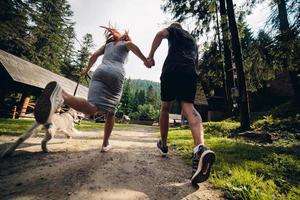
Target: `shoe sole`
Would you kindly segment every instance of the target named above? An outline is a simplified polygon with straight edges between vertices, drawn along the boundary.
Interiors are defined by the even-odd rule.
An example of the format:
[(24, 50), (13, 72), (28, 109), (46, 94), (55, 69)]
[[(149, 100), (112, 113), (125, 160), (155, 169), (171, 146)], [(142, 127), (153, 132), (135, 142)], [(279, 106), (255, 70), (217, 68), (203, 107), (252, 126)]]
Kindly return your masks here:
[(55, 82), (51, 82), (47, 84), (44, 91), (37, 101), (34, 111), (34, 115), (36, 120), (39, 124), (44, 124), (48, 122), (49, 117), (51, 113), (52, 108), (52, 104), (53, 94), (56, 95), (59, 88), (57, 83)]
[(215, 154), (213, 151), (209, 150), (208, 150), (204, 152), (203, 153), (200, 158), (198, 165), (197, 171), (194, 174), (191, 179), (192, 184), (195, 184), (203, 182), (207, 180), (210, 174), (211, 169), (213, 164), (215, 160)]

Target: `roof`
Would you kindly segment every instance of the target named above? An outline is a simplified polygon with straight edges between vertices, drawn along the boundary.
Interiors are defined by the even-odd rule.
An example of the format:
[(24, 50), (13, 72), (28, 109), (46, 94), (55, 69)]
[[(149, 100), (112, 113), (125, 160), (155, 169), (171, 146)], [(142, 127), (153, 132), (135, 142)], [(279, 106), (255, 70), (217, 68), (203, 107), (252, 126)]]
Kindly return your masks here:
[(206, 105), (207, 107), (208, 103), (207, 99), (206, 97), (202, 86), (200, 82), (197, 83), (197, 87), (194, 103), (196, 105)]
[[(70, 94), (73, 94), (76, 87), (77, 83), (71, 80), (36, 65), (4, 51), (0, 49), (0, 58), (1, 66), (3, 66), (14, 81), (32, 86), (43, 89), (49, 81), (57, 81), (66, 92)], [(77, 91), (76, 96), (87, 98), (88, 88), (79, 84)]]

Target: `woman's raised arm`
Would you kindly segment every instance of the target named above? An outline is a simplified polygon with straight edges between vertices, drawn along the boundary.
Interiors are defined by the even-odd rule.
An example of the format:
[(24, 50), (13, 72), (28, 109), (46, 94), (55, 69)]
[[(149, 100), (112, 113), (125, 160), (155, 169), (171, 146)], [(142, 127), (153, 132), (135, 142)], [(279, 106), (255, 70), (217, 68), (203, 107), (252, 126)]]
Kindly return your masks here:
[(141, 51), (138, 46), (133, 43), (134, 42), (128, 41), (125, 43), (127, 49), (133, 52), (136, 56), (140, 58), (149, 69), (153, 64), (149, 63), (149, 62), (142, 52)]

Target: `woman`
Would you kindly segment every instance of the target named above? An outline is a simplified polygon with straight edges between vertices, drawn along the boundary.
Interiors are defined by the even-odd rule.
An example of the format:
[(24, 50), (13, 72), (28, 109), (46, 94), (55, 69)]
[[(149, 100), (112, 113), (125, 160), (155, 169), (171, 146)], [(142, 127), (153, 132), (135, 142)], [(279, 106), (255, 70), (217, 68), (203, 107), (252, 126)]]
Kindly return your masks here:
[(80, 72), (82, 76), (86, 75), (98, 58), (99, 56), (104, 55), (102, 62), (94, 72), (90, 83), (88, 95), (88, 100), (70, 95), (63, 90), (62, 89), (57, 82), (52, 82), (48, 83), (43, 94), (39, 98), (36, 105), (34, 113), (37, 122), (41, 124), (51, 123), (51, 118), (56, 109), (64, 103), (65, 104), (78, 111), (88, 115), (92, 115), (96, 113), (101, 113), (106, 114), (106, 119), (104, 131), (104, 137), (101, 152), (105, 152), (110, 149), (109, 140), (114, 124), (116, 108), (121, 99), (123, 84), (125, 78), (124, 63), (127, 58), (129, 51), (131, 51), (144, 62), (144, 63), (149, 69), (154, 63), (149, 60), (147, 60), (140, 50), (131, 40), (127, 32), (122, 35), (114, 28), (101, 27), (106, 29), (105, 33), (106, 39), (106, 43), (95, 52), (90, 58), (87, 67)]

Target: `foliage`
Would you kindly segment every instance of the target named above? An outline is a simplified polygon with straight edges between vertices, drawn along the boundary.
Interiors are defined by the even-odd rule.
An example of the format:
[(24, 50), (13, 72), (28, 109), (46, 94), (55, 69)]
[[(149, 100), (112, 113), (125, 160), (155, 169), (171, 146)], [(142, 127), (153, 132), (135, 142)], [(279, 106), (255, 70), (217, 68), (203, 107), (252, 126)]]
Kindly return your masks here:
[(160, 100), (157, 94), (157, 93), (151, 85), (147, 88), (146, 95), (146, 102), (152, 105), (157, 109), (159, 109), (160, 105), (159, 102), (160, 104)]
[(32, 45), (33, 49), (32, 54), (29, 58), (30, 61), (51, 71), (58, 73), (60, 73), (60, 69), (65, 63), (65, 54), (70, 55), (69, 51), (73, 51), (70, 47), (74, 36), (70, 38), (70, 36), (74, 35), (73, 22), (71, 22), (71, 18), (73, 14), (67, 1), (68, 0), (39, 0), (37, 1), (28, 1), (30, 8), (30, 15), (32, 26), (31, 37)]
[(221, 136), (225, 137), (230, 135), (234, 132), (236, 132), (239, 126), (239, 124), (238, 122), (230, 121), (223, 121), (219, 122), (208, 122), (204, 123), (204, 128), (206, 132), (206, 135), (213, 136)]
[[(90, 34), (87, 34), (83, 39), (83, 47), (76, 53), (74, 50), (74, 41), (75, 39), (74, 24), (71, 19), (73, 15), (70, 5), (67, 0), (28, 0), (24, 1), (20, 0), (3, 0), (0, 4), (1, 9), (0, 14), (0, 49), (21, 57), (42, 67), (76, 81), (78, 80), (79, 69), (87, 64), (87, 60), (89, 56), (89, 51), (92, 46), (92, 39)], [(88, 82), (82, 81), (86, 84)]]
[(274, 57), (275, 52), (271, 45), (272, 41), (271, 37), (265, 32), (261, 30), (258, 34), (256, 38), (254, 38), (253, 34), (243, 17), (240, 17), (238, 22), (239, 30), (241, 38), (241, 44), (243, 49), (244, 57), (245, 73), (247, 86), (247, 90), (251, 92), (255, 92), (262, 88), (266, 88), (268, 85), (268, 81), (273, 80), (278, 72), (282, 70), (280, 66), (275, 61), (275, 55)]
[(118, 107), (118, 112), (121, 113), (128, 115), (128, 114), (132, 112), (132, 105), (131, 103), (133, 98), (131, 88), (131, 80), (129, 79), (125, 81), (123, 88), (123, 93), (121, 98), (120, 103)]
[(213, 91), (217, 88), (221, 88), (223, 84), (222, 75), (222, 71), (221, 60), (218, 49), (218, 46), (216, 42), (211, 42), (213, 43), (206, 43), (203, 55), (201, 59), (200, 66), (200, 74), (199, 79), (201, 82), (204, 90), (206, 94), (210, 96), (213, 95)]
[(147, 89), (151, 86), (152, 86), (155, 92), (159, 94), (160, 92), (160, 84), (157, 82), (152, 81), (148, 80), (136, 79), (132, 79), (131, 81), (132, 91), (134, 92), (138, 90), (142, 90), (147, 91)]
[[(80, 76), (80, 71), (85, 67), (87, 67), (89, 58), (90, 58), (91, 53), (90, 51), (94, 46), (93, 38), (91, 34), (87, 33), (83, 38), (81, 49), (78, 51), (76, 56), (77, 58), (75, 62), (72, 62), (72, 64), (63, 66), (61, 69), (62, 74), (72, 80), (77, 82), (79, 80)], [(88, 83), (87, 79), (81, 78), (80, 83), (86, 86), (88, 86), (89, 83)]]
[(29, 18), (28, 5), (21, 0), (2, 0), (0, 3), (0, 8), (1, 6), (0, 13), (0, 49), (6, 51), (11, 52), (18, 56), (23, 57), (28, 57), (31, 50), (31, 45), (28, 40), (31, 37), (28, 33), (30, 29), (28, 22)]
[(257, 130), (264, 130), (270, 132), (274, 132), (284, 138), (295, 138), (296, 135), (294, 134), (300, 133), (300, 115), (298, 115), (295, 117), (290, 117), (282, 119), (275, 118), (271, 115), (268, 116), (264, 116), (264, 119), (258, 120), (253, 123), (253, 128)]
[[(229, 131), (233, 131), (236, 126), (233, 122), (219, 122), (216, 124), (212, 122), (210, 123), (205, 123), (206, 145), (210, 147), (216, 153), (217, 159), (212, 171), (212, 175), (209, 180), (217, 186), (225, 190), (225, 197), (228, 199), (255, 199), (259, 200), (270, 199), (297, 199), (300, 194), (300, 164), (299, 143), (291, 143), (285, 146), (280, 143), (267, 146), (259, 146), (246, 143), (242, 141), (236, 141), (221, 137), (217, 137), (214, 135), (227, 135)], [(169, 143), (186, 158), (190, 163), (190, 154), (193, 148), (193, 141), (192, 136), (189, 130), (184, 130), (176, 129), (169, 132)], [(215, 127), (218, 127), (219, 134), (216, 134)]]
[[(117, 115), (123, 116), (122, 115), (124, 114), (133, 116), (134, 119), (140, 118), (141, 112), (138, 107), (142, 105), (150, 105), (158, 112), (160, 105), (160, 99), (158, 94), (159, 88), (159, 84), (155, 82), (144, 80), (136, 80), (126, 79), (124, 84), (122, 97), (119, 105)], [(145, 107), (140, 107), (141, 108), (146, 108), (151, 109), (147, 106)], [(152, 114), (151, 113), (151, 118), (153, 118)], [(148, 118), (150, 117), (145, 117)]]
[(192, 35), (196, 37), (197, 38), (204, 33), (210, 32), (212, 27), (212, 23), (215, 19), (216, 5), (216, 1), (212, 0), (198, 1), (194, 0), (190, 1), (180, 0), (181, 1), (175, 0), (168, 0), (166, 1), (165, 1), (162, 7), (165, 12), (168, 12), (173, 14), (173, 18), (177, 21), (181, 22), (187, 19), (191, 18), (193, 19), (192, 21), (194, 24), (195, 29), (192, 31)]
[(159, 116), (159, 110), (155, 109), (153, 105), (149, 104), (145, 104), (143, 105), (139, 105), (137, 110), (139, 111), (132, 113), (129, 114), (129, 115), (131, 119), (142, 120), (158, 120)]

